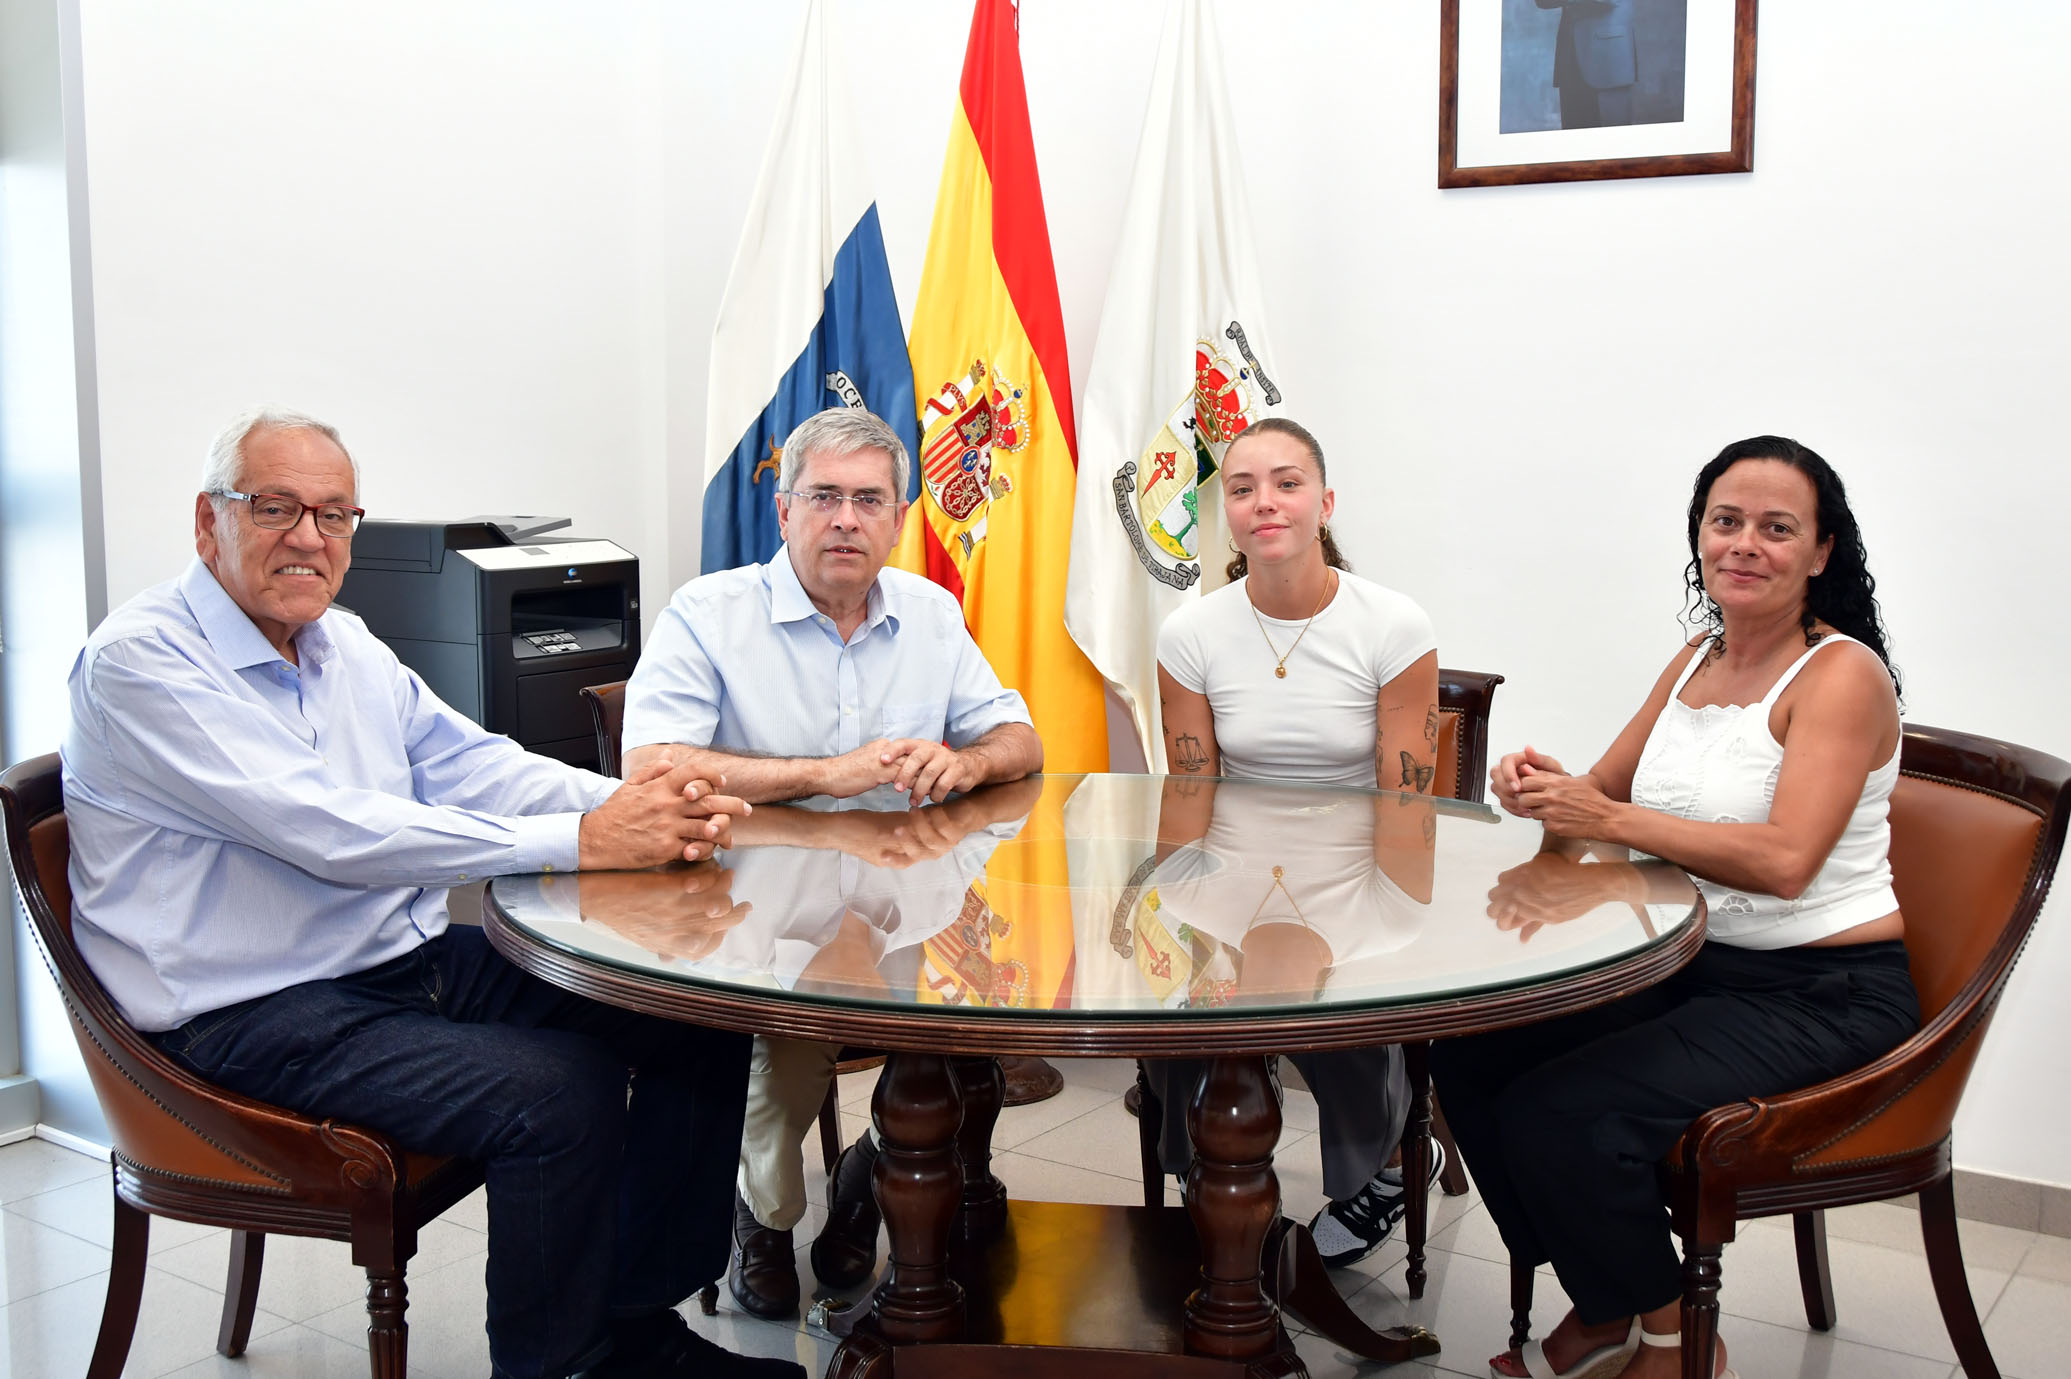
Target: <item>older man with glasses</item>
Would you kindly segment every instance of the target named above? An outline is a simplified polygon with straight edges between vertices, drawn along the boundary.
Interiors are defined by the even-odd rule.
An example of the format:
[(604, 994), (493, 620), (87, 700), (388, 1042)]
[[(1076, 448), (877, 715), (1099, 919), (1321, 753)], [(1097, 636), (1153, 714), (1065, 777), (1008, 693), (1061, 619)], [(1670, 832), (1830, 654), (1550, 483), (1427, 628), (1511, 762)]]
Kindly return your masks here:
[[(801, 422), (782, 447), (776, 506), (783, 544), (769, 562), (706, 575), (677, 590), (627, 688), (622, 740), (628, 776), (666, 764), (714, 781), (750, 803), (827, 795), (847, 799), (889, 784), (914, 804), (1039, 771), (1043, 752), (1021, 695), (1003, 687), (965, 627), (960, 604), (944, 590), (921, 577), (884, 567), (901, 531), (911, 460), (895, 431), (866, 410), (833, 408)], [(757, 1037), (752, 1058), (729, 1289), (745, 1310), (768, 1319), (795, 1315), (801, 1295), (790, 1234), (807, 1207), (800, 1144), (825, 1097), (838, 1046)], [(840, 1288), (862, 1282), (875, 1262), (879, 1219), (869, 1182), (878, 1147), (868, 1130), (836, 1164), (827, 1219), (810, 1255), (819, 1281)]]
[(489, 948), (479, 928), (448, 926), (446, 888), (484, 875), (577, 868), (627, 868), (705, 857), (728, 840), (741, 800), (717, 794), (692, 765), (650, 767), (619, 782), (528, 753), (450, 710), (350, 613), (332, 607), (360, 516), (357, 469), (333, 428), (303, 414), (268, 409), (240, 416), (213, 444), (194, 511), (197, 558), (180, 577), (144, 592), (109, 616), (90, 637), (71, 674), (72, 721), (62, 749), (78, 947), (127, 1018), (174, 1058), (219, 1085), (270, 1103), (384, 1130), (409, 1150), (483, 1159), (489, 1184), (488, 1331), (493, 1372), (513, 1379), (590, 1375), (801, 1376), (796, 1363), (734, 1356), (692, 1333), (674, 1307), (714, 1274), (727, 1249), (728, 1193), (744, 1099), (745, 1039), (587, 1002), (517, 971)]

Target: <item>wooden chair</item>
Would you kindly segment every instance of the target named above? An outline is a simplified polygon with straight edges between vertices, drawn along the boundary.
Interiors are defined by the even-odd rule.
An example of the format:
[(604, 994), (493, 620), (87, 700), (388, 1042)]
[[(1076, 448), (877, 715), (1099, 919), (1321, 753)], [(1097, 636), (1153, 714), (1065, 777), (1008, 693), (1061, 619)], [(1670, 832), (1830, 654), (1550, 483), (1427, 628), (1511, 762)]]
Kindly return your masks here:
[[(1918, 1033), (1885, 1056), (1845, 1076), (1790, 1094), (1714, 1108), (1695, 1120), (1661, 1167), (1664, 1193), (1684, 1247), (1682, 1328), (1685, 1379), (1710, 1379), (1718, 1318), (1721, 1252), (1741, 1219), (1791, 1213), (1808, 1325), (1830, 1330), (1836, 1314), (1826, 1249), (1823, 1209), (1917, 1193), (1928, 1266), (1945, 1324), (1968, 1379), (1998, 1379), (1963, 1270), (1951, 1179), (1951, 1127), (1965, 1083), (2013, 967), (2046, 896), (2071, 821), (2071, 763), (1986, 737), (1908, 725), (1902, 742), (1902, 776), (1891, 803), (1891, 863), (1924, 1024)], [(1512, 1344), (1521, 1344), (1527, 1332), (1534, 1271), (1512, 1260)]]
[[(1446, 1194), (1458, 1196), (1468, 1189), (1459, 1153), (1432, 1098), (1428, 1070), (1428, 1041), (1403, 1045), (1411, 1092), (1411, 1109), (1403, 1140), (1408, 1289), (1412, 1298), (1421, 1297), (1425, 1281), (1429, 1149), (1426, 1142), (1435, 1133), (1448, 1152), (1440, 1183)], [(1433, 795), (1477, 802), (1485, 799), (1488, 726), (1494, 691), (1506, 678), (1498, 674), (1440, 668), (1439, 675), (1440, 736), (1437, 745)], [(1140, 1062), (1136, 1087), (1140, 1160), (1145, 1206), (1163, 1205), (1164, 1177), (1158, 1146), (1158, 1129), (1163, 1113)]]
[[(620, 775), (620, 756), (626, 680), (581, 688), (579, 693), (591, 713), (601, 774)], [(884, 1051), (846, 1046), (841, 1052), (817, 1119), (826, 1172), (831, 1173), (842, 1146), (838, 1087), (840, 1075), (876, 1068), (886, 1062)]]
[(56, 980), (113, 1140), (113, 1254), (103, 1316), (87, 1379), (116, 1379), (126, 1360), (140, 1308), (151, 1213), (233, 1231), (217, 1351), (230, 1358), (243, 1354), (252, 1324), (267, 1233), (312, 1236), (350, 1242), (354, 1262), (367, 1270), (371, 1374), (377, 1379), (402, 1379), (408, 1369), (405, 1270), (422, 1226), (483, 1183), (482, 1167), (472, 1161), (407, 1153), (382, 1133), (332, 1120), (318, 1121), (224, 1091), (185, 1071), (126, 1022), (81, 956), (73, 941), (68, 828), (57, 755), (21, 762), (0, 775), (0, 805), (15, 881), (46, 964)]

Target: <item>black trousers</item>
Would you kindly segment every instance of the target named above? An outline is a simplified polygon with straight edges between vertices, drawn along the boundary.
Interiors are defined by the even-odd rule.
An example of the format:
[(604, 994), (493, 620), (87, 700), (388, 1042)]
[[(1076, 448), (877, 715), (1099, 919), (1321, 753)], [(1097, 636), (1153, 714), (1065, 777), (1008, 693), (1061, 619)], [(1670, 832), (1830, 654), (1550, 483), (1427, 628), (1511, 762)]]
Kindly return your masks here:
[(731, 1243), (732, 1187), (743, 1121), (749, 1037), (634, 1013), (573, 995), (518, 970), (492, 949), (480, 929), (456, 925), (405, 956), (348, 977), (311, 982), (207, 1014), (154, 1038), (171, 1056), (224, 1087), (313, 1116), (335, 1117), (383, 1130), (409, 1150), (484, 1159), (488, 1191), (487, 1325), (492, 1367), (499, 1379), (553, 1379), (598, 1361), (608, 1344), (608, 1320), (673, 1306), (724, 1271)]
[(1529, 1026), (1438, 1043), (1432, 1053), (1433, 1077), (1455, 1138), (1512, 1256), (1533, 1265), (1550, 1262), (1584, 1324), (1603, 1324), (1667, 1305), (1681, 1295), (1680, 1265), (1655, 1167), (1695, 1117), (1716, 1105), (1803, 1088), (1860, 1066), (1916, 1032), (1921, 1017), (1902, 942), (1757, 951), (1708, 941), (1690, 965), (1660, 985), (1605, 1006)]

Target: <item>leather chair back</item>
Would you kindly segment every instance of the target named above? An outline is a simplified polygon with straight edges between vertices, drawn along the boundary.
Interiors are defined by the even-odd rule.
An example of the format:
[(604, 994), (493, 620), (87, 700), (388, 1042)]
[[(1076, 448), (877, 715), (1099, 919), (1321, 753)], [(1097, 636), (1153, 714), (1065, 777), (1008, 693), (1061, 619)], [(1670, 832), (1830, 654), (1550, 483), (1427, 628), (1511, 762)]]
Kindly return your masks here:
[[(60, 758), (52, 754), (19, 763), (0, 775), (0, 805), (15, 881), (42, 956), (59, 989), (121, 1163), (147, 1172), (162, 1184), (218, 1185), (271, 1195), (290, 1189), (321, 1206), (346, 1207), (364, 1194), (364, 1183), (378, 1179), (407, 1180), (403, 1155), (384, 1137), (334, 1122), (319, 1123), (226, 1091), (189, 1074), (129, 1024), (85, 961), (74, 940), (72, 895), (69, 886), (69, 826), (64, 813)], [(359, 1161), (361, 1182), (339, 1173), (340, 1162)], [(411, 1164), (422, 1169), (445, 1161), (411, 1154)]]
[(615, 777), (621, 774), (620, 748), (624, 710), (624, 697), (627, 681), (614, 682), (581, 688), (579, 694), (591, 712), (598, 758), (598, 772)]
[[(1924, 1024), (1918, 1034), (1850, 1080), (1878, 1087), (1881, 1094), (1833, 1139), (1799, 1161), (1807, 1166), (1914, 1152), (1947, 1138), (1965, 1083), (2016, 960), (2041, 909), (2071, 819), (2071, 768), (2054, 758), (1989, 739), (1923, 726), (1907, 726), (1902, 743), (1902, 775), (1891, 805), (1893, 875)], [(1911, 1064), (1901, 1076), (1877, 1076)]]
[(1504, 680), (1503, 675), (1441, 668), (1439, 672), (1440, 735), (1438, 740), (1433, 795), (1482, 803), (1485, 799), (1487, 742), (1493, 692)]
[(195, 1179), (277, 1190), (288, 1180), (261, 1167), (265, 1147), (241, 1141), (233, 1124), (202, 1126), (163, 1103), (169, 1098), (226, 1096), (187, 1074), (128, 1024), (83, 959), (74, 941), (72, 898), (69, 886), (69, 826), (63, 810), (60, 759), (54, 754), (21, 763), (0, 776), (0, 796), (16, 884), (43, 957), (58, 986), (118, 1155), (134, 1164)]

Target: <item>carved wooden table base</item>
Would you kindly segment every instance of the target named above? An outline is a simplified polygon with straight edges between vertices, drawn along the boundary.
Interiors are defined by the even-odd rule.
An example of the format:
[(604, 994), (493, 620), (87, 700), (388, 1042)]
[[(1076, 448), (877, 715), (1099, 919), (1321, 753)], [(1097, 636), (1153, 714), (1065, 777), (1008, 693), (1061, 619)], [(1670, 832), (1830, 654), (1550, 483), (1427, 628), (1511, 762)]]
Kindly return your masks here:
[(874, 1091), (873, 1111), (883, 1144), (873, 1178), (890, 1240), (888, 1278), (874, 1297), (871, 1316), (844, 1340), (828, 1370), (829, 1379), (968, 1372), (979, 1363), (998, 1377), (1070, 1372), (1079, 1379), (1100, 1375), (1297, 1376), (1307, 1373), (1286, 1338), (1261, 1276), (1262, 1249), (1279, 1213), (1279, 1190), (1271, 1156), (1282, 1126), (1263, 1056), (1216, 1058), (1188, 1113), (1197, 1158), (1188, 1181), (1188, 1212), (1200, 1245), (1200, 1285), (1186, 1301), (1181, 1322), (1182, 1356), (1018, 1345), (980, 1349), (965, 1343), (966, 1297), (951, 1271), (952, 1243), (978, 1243), (998, 1230), (1007, 1215), (1005, 1189), (990, 1172), (990, 1136), (1001, 1106), (1001, 1078), (994, 1060), (894, 1051)]

